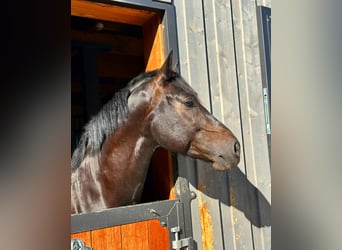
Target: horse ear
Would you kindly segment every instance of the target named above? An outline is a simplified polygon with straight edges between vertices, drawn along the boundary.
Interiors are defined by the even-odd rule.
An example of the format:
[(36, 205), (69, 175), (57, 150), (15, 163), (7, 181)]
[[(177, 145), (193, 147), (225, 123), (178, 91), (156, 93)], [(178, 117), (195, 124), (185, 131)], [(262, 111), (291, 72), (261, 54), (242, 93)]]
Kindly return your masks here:
[(161, 83), (168, 79), (171, 75), (172, 71), (172, 57), (173, 51), (172, 48), (168, 55), (166, 59), (161, 67), (157, 72), (156, 76), (154, 78), (157, 83)]
[(179, 63), (178, 61), (173, 67), (172, 71), (177, 72), (178, 71)]

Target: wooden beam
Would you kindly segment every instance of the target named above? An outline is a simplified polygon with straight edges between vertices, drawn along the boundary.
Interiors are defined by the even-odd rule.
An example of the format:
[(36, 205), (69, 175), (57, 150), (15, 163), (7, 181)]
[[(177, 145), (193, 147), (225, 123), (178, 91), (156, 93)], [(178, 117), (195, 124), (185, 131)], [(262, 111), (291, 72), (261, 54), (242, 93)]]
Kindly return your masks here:
[(155, 12), (124, 7), (93, 2), (82, 0), (71, 0), (71, 15), (76, 16), (90, 18), (107, 21), (122, 23), (131, 24), (140, 26), (144, 24), (148, 20), (156, 14)]

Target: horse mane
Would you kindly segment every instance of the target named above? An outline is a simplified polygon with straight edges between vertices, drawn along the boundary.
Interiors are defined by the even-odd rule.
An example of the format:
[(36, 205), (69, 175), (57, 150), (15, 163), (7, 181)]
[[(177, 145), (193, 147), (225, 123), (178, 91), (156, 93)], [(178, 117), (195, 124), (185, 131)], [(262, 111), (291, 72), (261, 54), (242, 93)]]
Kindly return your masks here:
[(156, 75), (157, 70), (142, 73), (130, 81), (125, 87), (115, 94), (85, 126), (77, 147), (73, 153), (71, 161), (71, 166), (72, 170), (77, 169), (81, 164), (88, 150), (92, 153), (98, 153), (101, 149), (102, 145), (106, 138), (114, 132), (118, 126), (126, 120), (128, 115), (128, 99), (131, 93), (141, 84), (149, 80)]
[[(157, 70), (146, 72), (140, 74), (131, 80), (125, 87), (115, 94), (85, 126), (77, 147), (73, 153), (71, 161), (72, 172), (80, 166), (87, 152), (96, 155), (101, 149), (104, 141), (108, 137), (115, 131), (117, 127), (127, 120), (128, 112), (128, 99), (131, 93), (142, 84), (152, 79), (157, 74)], [(183, 80), (177, 72), (172, 71), (166, 80), (166, 81), (170, 82), (172, 81), (174, 85), (188, 93), (197, 96), (196, 92)]]

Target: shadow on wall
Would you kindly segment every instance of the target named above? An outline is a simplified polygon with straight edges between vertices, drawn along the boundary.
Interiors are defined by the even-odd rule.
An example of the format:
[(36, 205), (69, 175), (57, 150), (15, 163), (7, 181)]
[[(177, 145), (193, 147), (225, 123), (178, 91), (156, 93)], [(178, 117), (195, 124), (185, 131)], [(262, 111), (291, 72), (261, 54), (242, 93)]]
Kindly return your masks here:
[(247, 178), (241, 171), (239, 168), (234, 168), (227, 173), (230, 182), (229, 191), (230, 195), (228, 201), (228, 206), (232, 206), (243, 212), (248, 220), (255, 226), (261, 228), (259, 227), (271, 226), (271, 206), (265, 197)]
[(265, 197), (247, 178), (243, 172), (237, 167), (232, 169), (227, 172), (220, 172), (213, 169), (212, 164), (198, 160), (194, 160), (187, 157), (181, 157), (183, 160), (182, 169), (179, 169), (179, 176), (186, 177), (193, 186), (201, 190), (206, 195), (214, 199), (217, 199), (224, 204), (228, 206), (232, 206), (244, 213), (247, 219), (255, 226), (260, 228), (263, 227), (271, 226), (271, 206)]

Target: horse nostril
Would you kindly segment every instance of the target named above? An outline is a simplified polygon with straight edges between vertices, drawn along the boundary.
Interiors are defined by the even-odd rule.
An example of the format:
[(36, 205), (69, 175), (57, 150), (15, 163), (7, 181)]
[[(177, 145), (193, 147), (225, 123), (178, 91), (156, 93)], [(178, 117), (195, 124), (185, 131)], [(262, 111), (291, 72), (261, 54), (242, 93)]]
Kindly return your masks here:
[(240, 145), (238, 141), (236, 141), (233, 145), (234, 153), (238, 155), (240, 154)]

